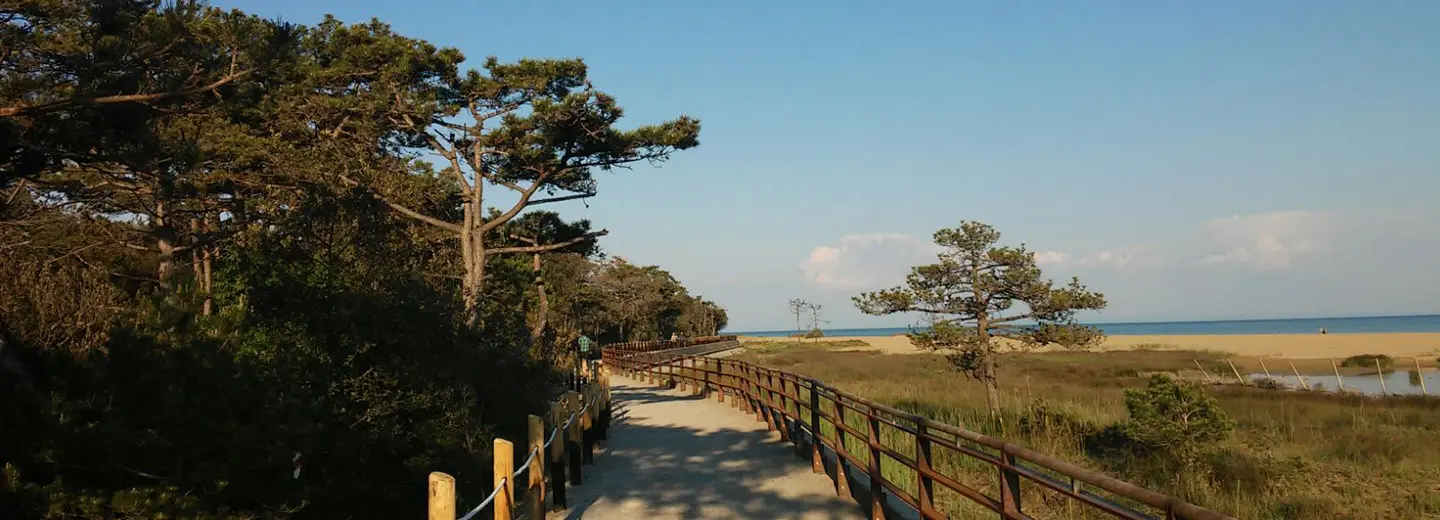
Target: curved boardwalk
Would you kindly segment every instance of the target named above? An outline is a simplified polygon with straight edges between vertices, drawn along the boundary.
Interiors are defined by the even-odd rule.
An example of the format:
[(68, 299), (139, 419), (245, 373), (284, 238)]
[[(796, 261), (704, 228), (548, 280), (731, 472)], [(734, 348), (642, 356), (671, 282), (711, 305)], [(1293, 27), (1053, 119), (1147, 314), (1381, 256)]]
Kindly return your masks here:
[(624, 519), (684, 519), (705, 518), (728, 519), (772, 518), (779, 519), (865, 519), (856, 502), (836, 496), (834, 485), (826, 475), (813, 473), (808, 459), (798, 458), (788, 443), (782, 444), (777, 433), (768, 432), (765, 424), (726, 403), (648, 385), (616, 375), (611, 378), (614, 413), (607, 448), (586, 471), (585, 484), (571, 489), (570, 510), (551, 514), (549, 518)]

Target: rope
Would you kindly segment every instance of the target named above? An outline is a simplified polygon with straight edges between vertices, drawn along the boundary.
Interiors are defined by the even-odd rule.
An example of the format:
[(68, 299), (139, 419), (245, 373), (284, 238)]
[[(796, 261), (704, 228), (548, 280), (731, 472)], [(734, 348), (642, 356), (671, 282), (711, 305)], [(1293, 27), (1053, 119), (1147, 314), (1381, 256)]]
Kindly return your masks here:
[(517, 478), (527, 470), (536, 457), (539, 452), (539, 448), (532, 449), (526, 461), (518, 468), (514, 472), (512, 476)]
[(502, 478), (500, 482), (488, 497), (480, 504), (460, 518), (459, 520), (470, 520), (484, 508), (491, 504), (501, 490), (505, 488), (508, 479)]
[(547, 450), (557, 437), (561, 430), (562, 429), (558, 427), (553, 429), (549, 439), (545, 441), (544, 446)]

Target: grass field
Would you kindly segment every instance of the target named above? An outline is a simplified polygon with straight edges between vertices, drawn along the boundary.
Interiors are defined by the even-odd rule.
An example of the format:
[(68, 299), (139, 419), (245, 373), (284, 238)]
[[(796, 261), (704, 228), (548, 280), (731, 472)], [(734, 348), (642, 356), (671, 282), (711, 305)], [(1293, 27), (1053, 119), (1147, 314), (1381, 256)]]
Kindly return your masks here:
[[(1125, 420), (1124, 388), (1143, 386), (1152, 372), (1194, 372), (1196, 359), (1214, 373), (1227, 368), (1220, 354), (1170, 350), (1141, 350), (1095, 353), (1069, 352), (1004, 355), (999, 374), (1004, 403), (1005, 431), (988, 420), (983, 386), (954, 371), (943, 357), (902, 355), (850, 350), (846, 345), (823, 343), (771, 343), (742, 355), (740, 359), (817, 378), (843, 390), (940, 421), (1020, 442), (1034, 449), (1244, 519), (1353, 518), (1357, 519), (1440, 518), (1440, 398), (1371, 397), (1267, 390), (1230, 386), (1208, 388), (1238, 425), (1232, 437), (1186, 472), (1145, 456), (1098, 449), (1095, 440), (1106, 426)], [(995, 495), (995, 470), (958, 457), (938, 457), (937, 467), (961, 481)], [(1026, 512), (1039, 518), (1089, 517), (1056, 500), (1026, 497)], [(964, 518), (979, 512), (961, 497), (940, 495), (941, 502), (955, 517)], [(882, 473), (892, 482), (909, 483), (915, 480), (909, 470), (882, 458)], [(887, 445), (903, 453), (911, 453), (910, 439), (896, 431), (883, 436)], [(860, 439), (847, 439), (847, 451), (868, 462), (868, 451)], [(822, 424), (823, 435), (833, 436), (833, 425)], [(864, 423), (850, 424), (863, 431)]]

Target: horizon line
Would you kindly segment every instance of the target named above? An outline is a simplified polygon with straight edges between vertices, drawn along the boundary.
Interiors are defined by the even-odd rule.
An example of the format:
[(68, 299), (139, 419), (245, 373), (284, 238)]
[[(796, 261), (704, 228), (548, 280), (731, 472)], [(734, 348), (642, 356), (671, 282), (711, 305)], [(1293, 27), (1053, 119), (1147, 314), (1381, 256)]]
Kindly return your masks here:
[[(1440, 317), (1440, 313), (1422, 313), (1417, 314), (1342, 316), (1295, 317), (1279, 318), (1210, 319), (1196, 320), (1119, 321), (1105, 322), (1082, 322), (1082, 324), (1095, 326), (1114, 325), (1159, 324), (1178, 323), (1210, 323), (1233, 322), (1254, 322), (1300, 320), (1324, 320), (1328, 319), (1341, 320), (1391, 318), (1436, 317)], [(872, 327), (839, 327), (829, 328), (821, 327), (820, 330), (860, 330), (913, 328), (913, 326), (904, 326)], [(727, 329), (720, 330), (734, 334), (772, 332), (788, 332), (796, 329), (782, 329), (731, 331)]]

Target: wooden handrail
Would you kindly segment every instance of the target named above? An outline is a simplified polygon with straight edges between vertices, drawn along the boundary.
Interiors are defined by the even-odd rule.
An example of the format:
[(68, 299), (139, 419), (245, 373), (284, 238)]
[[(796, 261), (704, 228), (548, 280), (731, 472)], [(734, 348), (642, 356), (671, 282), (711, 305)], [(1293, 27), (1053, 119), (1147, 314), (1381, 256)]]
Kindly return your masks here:
[[(657, 342), (641, 342), (602, 347), (603, 363), (611, 369), (667, 385), (707, 389), (744, 401), (743, 407), (799, 448), (802, 438), (809, 444), (817, 472), (822, 471), (821, 446), (836, 454), (839, 463), (836, 482), (838, 494), (849, 495), (845, 473), (857, 468), (871, 477), (872, 517), (884, 518), (884, 494), (891, 495), (918, 511), (922, 518), (946, 518), (934, 505), (936, 483), (1005, 518), (1026, 519), (1021, 500), (1022, 485), (1037, 486), (1087, 507), (1122, 519), (1234, 520), (1232, 517), (1029, 449), (1009, 441), (933, 420), (836, 389), (816, 379), (735, 360), (699, 357), (677, 352), (674, 344), (662, 349)], [(992, 466), (1000, 480), (998, 496), (991, 496), (935, 469), (933, 454), (937, 447)], [(917, 492), (912, 493), (878, 473), (883, 456), (914, 472)], [(891, 428), (914, 441), (915, 453), (901, 453), (897, 447), (885, 444), (880, 429)], [(1153, 516), (1083, 489), (1086, 484), (1159, 511), (1161, 516)], [(844, 446), (846, 436), (864, 442), (869, 457), (862, 459)], [(828, 437), (820, 432), (820, 419), (828, 420), (836, 432)], [(855, 428), (845, 418), (863, 419), (867, 427)], [(822, 405), (833, 407), (834, 414), (824, 411)], [(990, 454), (967, 443), (995, 451)]]

